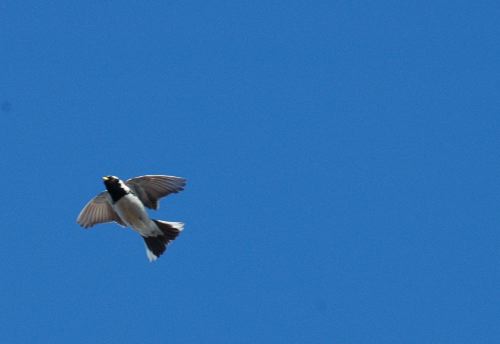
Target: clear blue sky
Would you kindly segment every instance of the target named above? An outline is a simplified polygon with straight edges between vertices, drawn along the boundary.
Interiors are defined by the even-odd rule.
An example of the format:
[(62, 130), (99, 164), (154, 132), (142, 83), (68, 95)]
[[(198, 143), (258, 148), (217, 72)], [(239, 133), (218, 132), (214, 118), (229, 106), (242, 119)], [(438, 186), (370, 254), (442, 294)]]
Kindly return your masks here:
[[(38, 343), (499, 343), (500, 227), (500, 6), (497, 1), (185, 1), (3, 1), (0, 5), (0, 174), (2, 178), (0, 262), (0, 343)], [(111, 174), (126, 178), (146, 174), (169, 174), (188, 178), (186, 191), (164, 199), (153, 218), (186, 222), (185, 231), (156, 263), (148, 263), (140, 236), (110, 223), (85, 231), (74, 222), (80, 210), (103, 187), (101, 176)]]

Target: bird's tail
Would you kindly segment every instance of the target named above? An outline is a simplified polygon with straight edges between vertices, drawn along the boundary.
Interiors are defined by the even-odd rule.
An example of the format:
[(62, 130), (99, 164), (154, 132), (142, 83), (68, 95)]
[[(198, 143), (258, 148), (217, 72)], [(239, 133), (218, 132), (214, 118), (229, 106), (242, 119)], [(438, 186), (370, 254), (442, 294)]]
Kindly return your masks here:
[(170, 222), (157, 220), (153, 220), (153, 221), (161, 232), (162, 233), (155, 236), (143, 237), (146, 245), (146, 250), (147, 256), (150, 261), (154, 261), (161, 255), (165, 252), (166, 246), (178, 236), (183, 229), (184, 224), (180, 222)]

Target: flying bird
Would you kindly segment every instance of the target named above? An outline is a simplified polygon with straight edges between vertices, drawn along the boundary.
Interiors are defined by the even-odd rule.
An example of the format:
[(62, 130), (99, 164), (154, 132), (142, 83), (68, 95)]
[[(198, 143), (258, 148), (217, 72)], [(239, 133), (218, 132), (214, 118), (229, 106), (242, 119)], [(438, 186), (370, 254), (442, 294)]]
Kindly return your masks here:
[(145, 207), (156, 210), (159, 208), (158, 199), (183, 190), (186, 183), (185, 179), (179, 177), (162, 175), (145, 175), (130, 179), (124, 182), (115, 176), (106, 176), (102, 178), (106, 189), (87, 203), (78, 216), (77, 223), (86, 229), (100, 223), (115, 222), (122, 226), (131, 228), (143, 237), (146, 247), (146, 253), (149, 260), (154, 261), (165, 252), (167, 245), (177, 237), (183, 229), (184, 224), (180, 222), (170, 222), (151, 219), (146, 211)]

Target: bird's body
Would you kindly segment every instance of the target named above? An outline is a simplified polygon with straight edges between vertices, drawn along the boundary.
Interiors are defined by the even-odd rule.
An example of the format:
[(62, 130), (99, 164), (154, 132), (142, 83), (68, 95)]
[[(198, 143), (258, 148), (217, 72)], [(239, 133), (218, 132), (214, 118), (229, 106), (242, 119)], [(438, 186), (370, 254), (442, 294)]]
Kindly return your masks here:
[(146, 243), (147, 255), (150, 261), (156, 260), (165, 250), (167, 245), (176, 238), (183, 228), (183, 223), (154, 220), (149, 217), (146, 208), (158, 209), (157, 200), (171, 193), (182, 191), (185, 184), (185, 179), (172, 176), (150, 175), (133, 178), (125, 182), (114, 176), (102, 177), (107, 190), (99, 194), (86, 205), (78, 217), (77, 222), (85, 228), (91, 227), (95, 224), (114, 221), (123, 226), (129, 227), (140, 234)]
[(115, 211), (122, 221), (129, 227), (137, 231), (141, 234), (148, 234), (146, 228), (149, 228), (150, 223), (152, 223), (145, 209), (144, 205), (140, 201), (137, 196), (131, 194), (127, 194), (115, 203), (111, 205)]

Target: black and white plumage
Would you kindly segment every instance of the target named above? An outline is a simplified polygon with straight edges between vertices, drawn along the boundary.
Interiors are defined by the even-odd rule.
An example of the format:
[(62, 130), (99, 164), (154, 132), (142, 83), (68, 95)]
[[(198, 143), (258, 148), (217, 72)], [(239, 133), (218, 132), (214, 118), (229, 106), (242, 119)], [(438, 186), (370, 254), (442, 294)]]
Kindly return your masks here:
[(107, 189), (90, 200), (80, 213), (76, 222), (83, 227), (88, 228), (100, 223), (113, 222), (132, 228), (144, 238), (147, 256), (150, 261), (154, 261), (165, 252), (167, 245), (176, 238), (183, 229), (184, 224), (180, 222), (170, 222), (151, 219), (146, 211), (145, 207), (157, 210), (159, 206), (158, 199), (183, 190), (186, 183), (185, 179), (173, 176), (157, 175), (146, 175), (133, 178), (124, 182), (115, 176), (106, 176), (102, 178)]

